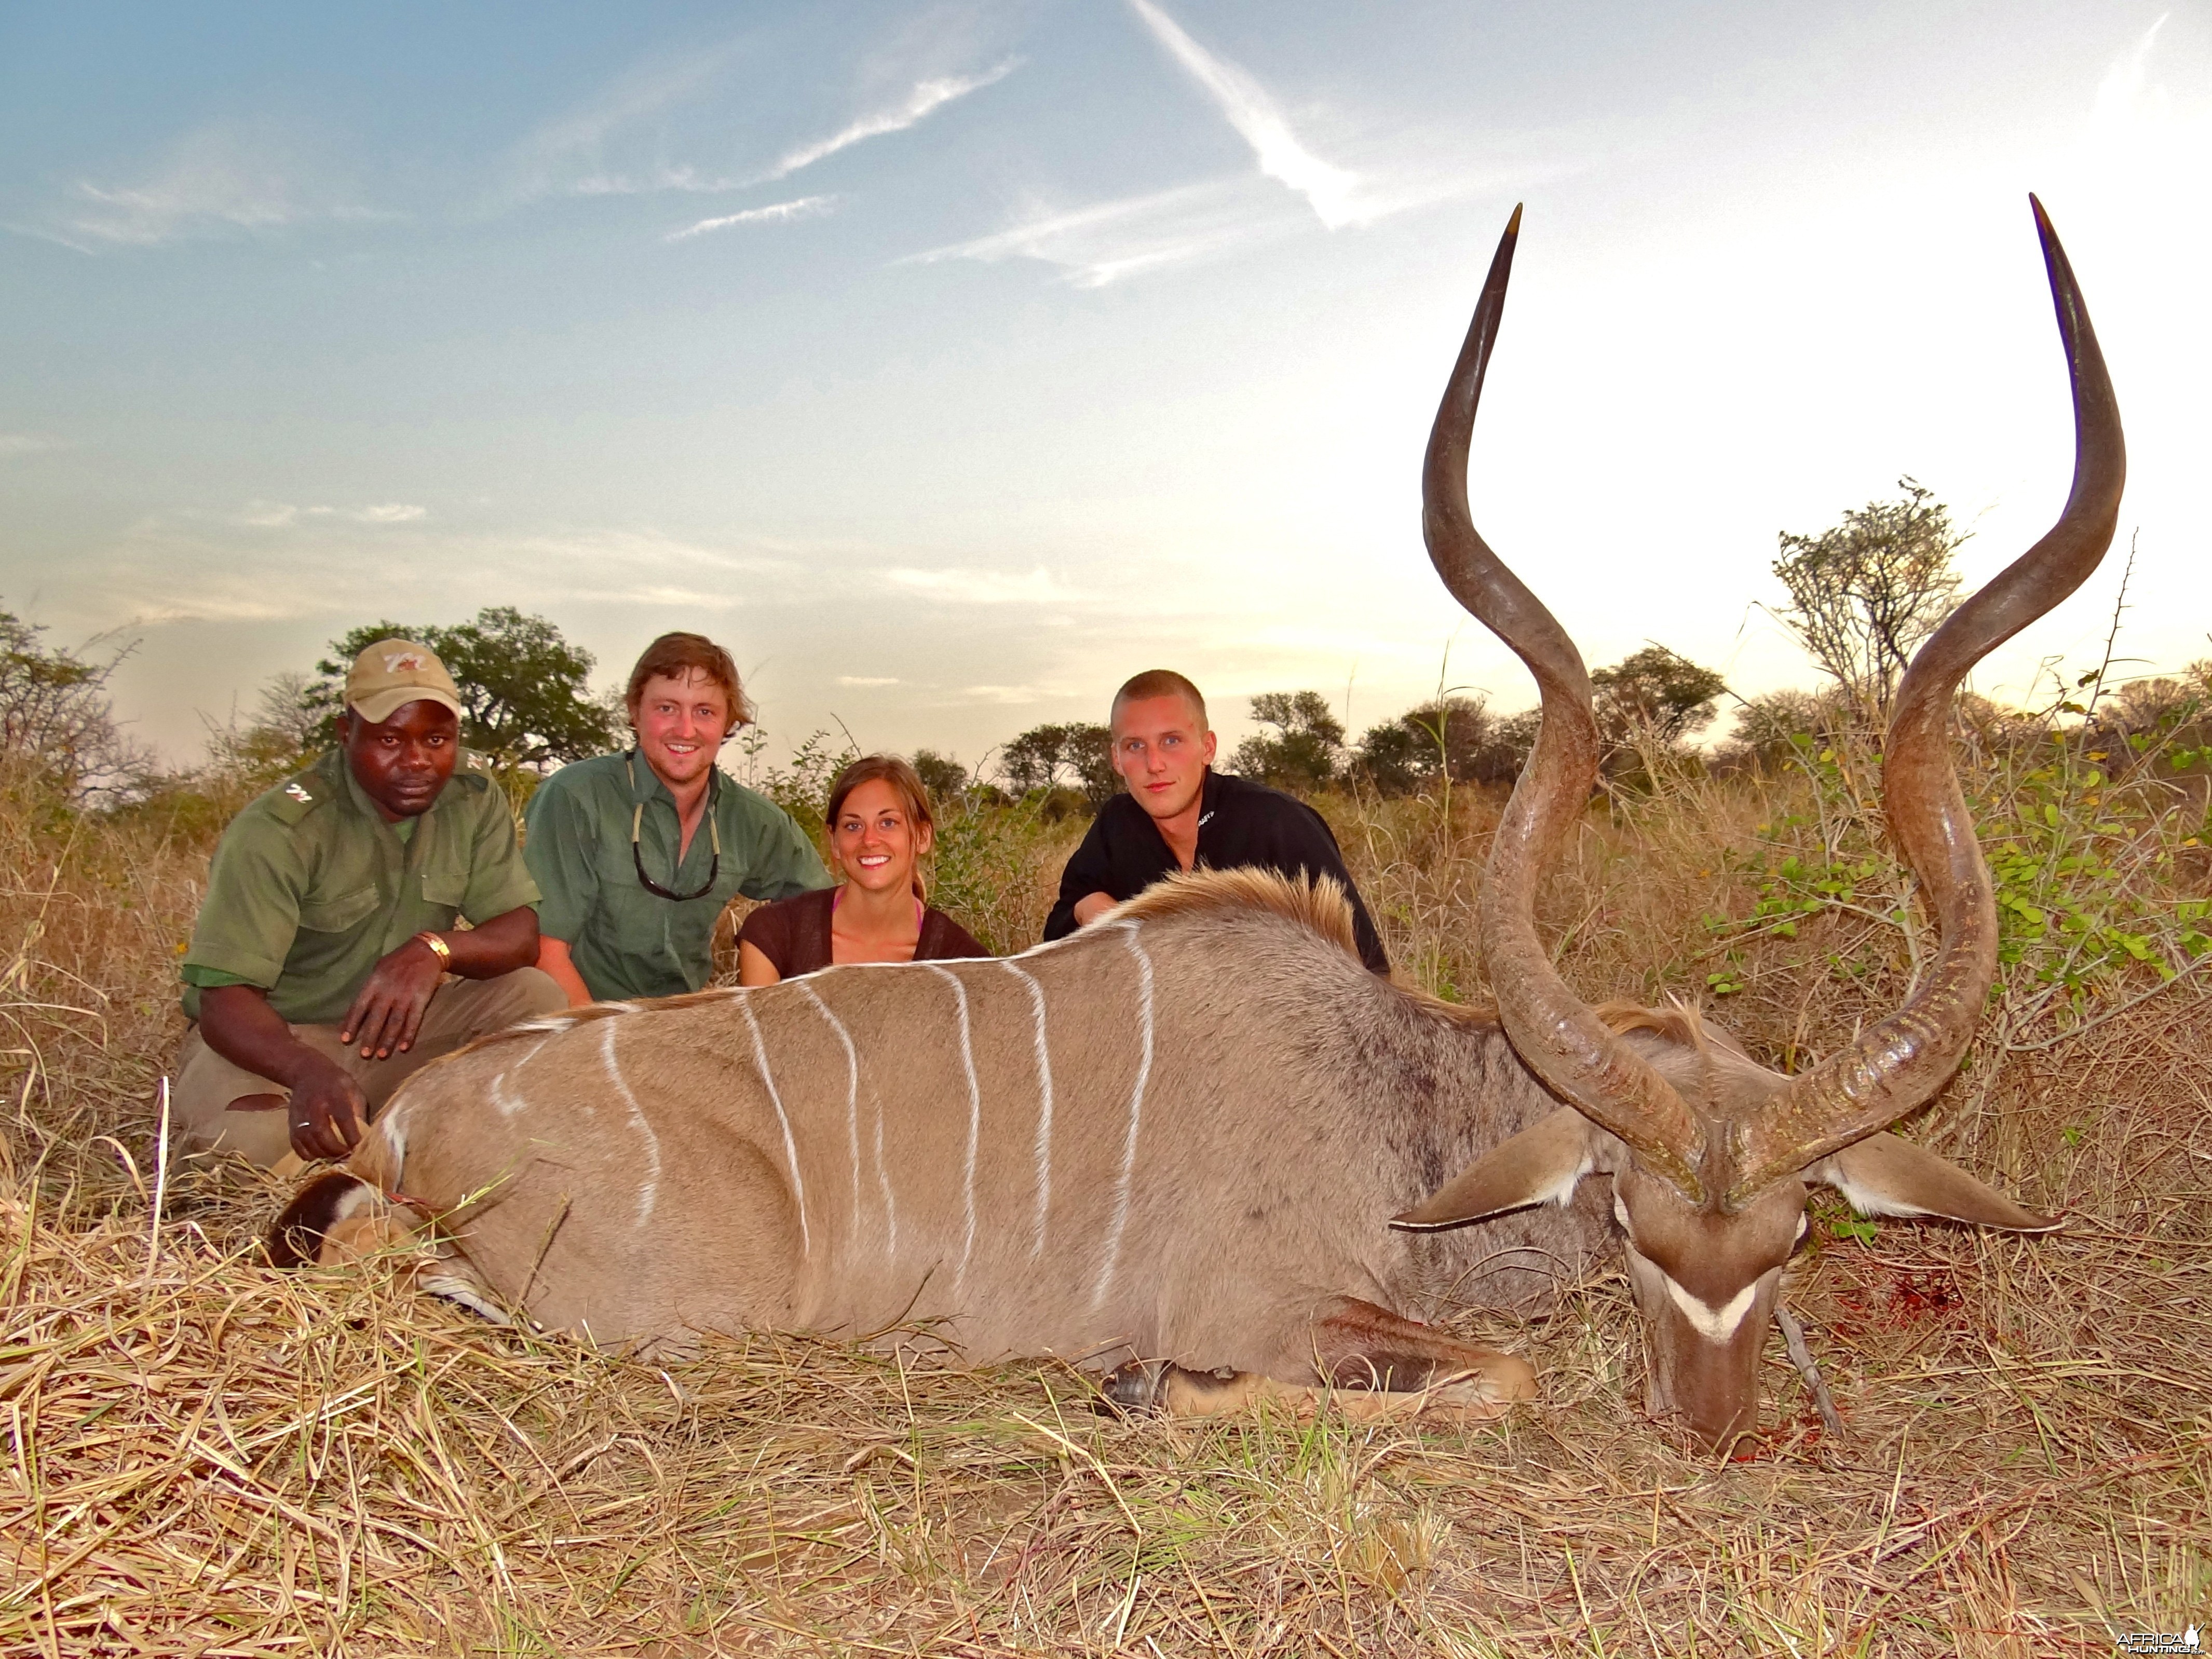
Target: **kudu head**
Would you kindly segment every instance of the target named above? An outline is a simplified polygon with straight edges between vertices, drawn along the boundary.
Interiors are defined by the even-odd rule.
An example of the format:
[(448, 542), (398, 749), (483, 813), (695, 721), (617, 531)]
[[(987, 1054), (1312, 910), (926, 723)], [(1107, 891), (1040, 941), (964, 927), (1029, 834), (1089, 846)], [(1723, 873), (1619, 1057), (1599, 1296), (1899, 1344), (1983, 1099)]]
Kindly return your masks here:
[(1941, 930), (1937, 954), (1905, 1006), (1808, 1072), (1788, 1078), (1758, 1066), (1730, 1039), (1686, 1014), (1626, 1016), (1585, 1004), (1556, 973), (1534, 925), (1535, 888), (1585, 810), (1601, 761), (1590, 683), (1577, 650), (1547, 610), (1493, 553), (1473, 525), (1465, 487), (1473, 419), (1500, 319), (1522, 213), (1510, 220), (1432, 429), (1424, 471), (1424, 531), (1433, 562), (1452, 593), (1524, 661), (1541, 691), (1541, 732), (1499, 825), (1480, 892), (1478, 922), (1502, 1022), (1517, 1053), (1567, 1106), (1495, 1148), (1395, 1224), (1412, 1230), (1453, 1226), (1546, 1200), (1565, 1203), (1585, 1175), (1610, 1175), (1645, 1338), (1650, 1411), (1682, 1417), (1706, 1445), (1723, 1449), (1758, 1425), (1758, 1369), (1785, 1263), (1803, 1231), (1809, 1186), (1830, 1184), (1866, 1213), (1932, 1216), (2027, 1232), (2056, 1227), (1948, 1163), (1882, 1131), (1935, 1094), (1960, 1065), (1996, 975), (1997, 930), (1992, 886), (1951, 760), (1948, 731), (1954, 693), (1976, 661), (2074, 592), (2110, 544), (2124, 477), (2124, 440), (2110, 380), (2069, 265), (2041, 205), (2031, 198), (2070, 374), (2077, 455), (2070, 496), (2052, 530), (1952, 616), (1917, 653), (1899, 689), (1884, 751), (1884, 801), (1893, 838), (1914, 871)]

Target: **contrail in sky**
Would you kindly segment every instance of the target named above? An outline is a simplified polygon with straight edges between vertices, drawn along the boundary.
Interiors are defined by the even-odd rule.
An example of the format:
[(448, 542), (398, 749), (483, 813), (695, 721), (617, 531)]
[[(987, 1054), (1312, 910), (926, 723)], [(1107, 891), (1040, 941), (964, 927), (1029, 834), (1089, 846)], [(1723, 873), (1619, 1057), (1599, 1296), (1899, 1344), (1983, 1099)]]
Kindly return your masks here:
[(817, 195), (743, 210), (733, 214), (703, 219), (667, 235), (664, 240), (672, 242), (732, 226), (780, 222), (816, 216), (830, 211), (836, 201), (835, 196)]
[(1305, 197), (1322, 223), (1332, 229), (1358, 218), (1348, 198), (1358, 182), (1356, 175), (1319, 160), (1300, 143), (1273, 97), (1247, 71), (1206, 50), (1151, 0), (1129, 0), (1139, 17), (1164, 47), (1214, 100), (1229, 122), (1255, 150), (1261, 171)]
[(1018, 60), (1009, 59), (976, 76), (937, 77), (917, 83), (903, 102), (860, 118), (828, 138), (796, 148), (784, 155), (763, 178), (763, 181), (779, 179), (867, 138), (910, 129), (940, 107), (1002, 78), (1018, 66)]

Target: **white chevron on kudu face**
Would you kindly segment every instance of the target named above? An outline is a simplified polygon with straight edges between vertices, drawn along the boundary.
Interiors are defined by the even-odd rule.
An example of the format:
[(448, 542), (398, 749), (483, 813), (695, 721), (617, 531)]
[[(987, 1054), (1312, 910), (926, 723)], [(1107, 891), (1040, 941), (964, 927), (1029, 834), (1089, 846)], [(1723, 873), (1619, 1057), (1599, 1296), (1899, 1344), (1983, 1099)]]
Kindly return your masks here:
[(1742, 1286), (1725, 1304), (1716, 1307), (1687, 1291), (1671, 1277), (1662, 1275), (1664, 1286), (1671, 1300), (1702, 1339), (1716, 1344), (1724, 1344), (1731, 1339), (1754, 1302), (1760, 1286), (1757, 1279)]

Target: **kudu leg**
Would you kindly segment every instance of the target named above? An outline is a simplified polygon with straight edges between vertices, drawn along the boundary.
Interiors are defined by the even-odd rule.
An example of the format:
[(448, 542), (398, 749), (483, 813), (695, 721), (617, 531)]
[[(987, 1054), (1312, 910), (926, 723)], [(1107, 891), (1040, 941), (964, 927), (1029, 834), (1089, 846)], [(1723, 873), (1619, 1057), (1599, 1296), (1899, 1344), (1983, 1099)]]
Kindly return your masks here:
[(1117, 1369), (1103, 1382), (1105, 1395), (1116, 1407), (1178, 1418), (1203, 1418), (1243, 1410), (1263, 1401), (1288, 1409), (1302, 1419), (1326, 1410), (1352, 1421), (1397, 1420), (1423, 1415), (1484, 1420), (1499, 1416), (1536, 1393), (1533, 1368), (1516, 1357), (1460, 1341), (1364, 1300), (1345, 1297), (1318, 1318), (1311, 1328), (1316, 1371), (1329, 1381), (1324, 1385), (1291, 1383), (1252, 1371), (1195, 1371), (1164, 1361), (1133, 1361)]

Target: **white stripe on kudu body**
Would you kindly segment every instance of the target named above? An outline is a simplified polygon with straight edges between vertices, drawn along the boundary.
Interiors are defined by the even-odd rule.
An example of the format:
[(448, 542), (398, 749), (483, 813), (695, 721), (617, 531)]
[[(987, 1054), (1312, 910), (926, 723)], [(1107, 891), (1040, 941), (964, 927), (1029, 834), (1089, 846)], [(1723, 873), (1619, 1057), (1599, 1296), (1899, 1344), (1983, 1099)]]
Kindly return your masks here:
[[(796, 982), (806, 999), (829, 1024), (842, 1042), (848, 1062), (848, 1073), (846, 1105), (851, 1167), (851, 1213), (855, 1224), (860, 1212), (860, 1156), (857, 1117), (858, 1063), (856, 1052), (848, 1032), (803, 977)], [(881, 1173), (879, 1110), (878, 1156), (879, 1176)], [(888, 1213), (888, 1191), (885, 1188), (885, 1206)]]
[(1125, 942), (1138, 964), (1140, 1045), (1139, 1065), (1127, 1109), (1126, 1138), (1115, 1192), (1115, 1206), (1101, 1272), (1093, 1292), (1091, 1308), (1095, 1312), (1103, 1304), (1115, 1273), (1127, 1219), (1145, 1096), (1152, 1062), (1154, 1039), (1152, 963), (1138, 938), (1140, 923), (1128, 921), (1119, 924), (1125, 931)]
[[(896, 1256), (897, 1243), (897, 1218), (896, 1201), (885, 1155), (885, 1132), (884, 1103), (881, 1090), (872, 1091), (873, 1109), (872, 1151), (883, 1220), (884, 1255), (888, 1261)], [(805, 976), (795, 981), (830, 1024), (845, 1051), (848, 1066), (848, 1109), (857, 1148), (857, 1088), (860, 1076), (856, 1048), (848, 1028), (807, 981), (810, 977), (828, 977), (824, 975)], [(854, 1203), (854, 1227), (857, 1227), (859, 1204), (856, 1189)]]
[(1013, 963), (1006, 960), (1000, 964), (1027, 987), (1035, 1009), (1034, 1051), (1038, 1077), (1039, 1104), (1035, 1143), (1036, 1209), (1030, 1257), (1033, 1261), (1041, 1257), (1045, 1242), (1049, 1207), (1054, 1094), (1047, 1035), (1046, 1004), (1040, 982)]
[(750, 996), (741, 993), (737, 999), (750, 1032), (757, 1069), (780, 1126), (798, 1212), (802, 1256), (811, 1255), (806, 1198), (791, 1125), (772, 1074), (758, 1021), (751, 1007)]
[(969, 1005), (965, 986), (956, 973), (931, 963), (929, 968), (952, 986), (955, 996), (960, 1051), (969, 1096), (969, 1122), (963, 1167), (964, 1226), (963, 1249), (955, 1275), (956, 1293), (963, 1289), (974, 1247), (976, 1228), (975, 1180), (981, 1129), (981, 1094), (974, 1056)]
[(617, 1022), (611, 1018), (603, 1021), (602, 1057), (607, 1074), (625, 1105), (630, 1123), (646, 1140), (647, 1172), (640, 1189), (633, 1226), (641, 1226), (650, 1218), (655, 1206), (661, 1172), (659, 1142), (621, 1072), (617, 1060), (615, 1047)]
[(520, 1058), (495, 1073), (488, 1089), (488, 1098), (503, 1117), (511, 1117), (529, 1106), (518, 1087), (511, 1095), (506, 1086), (507, 1079), (520, 1073), (550, 1040), (550, 1036), (540, 1036)]

